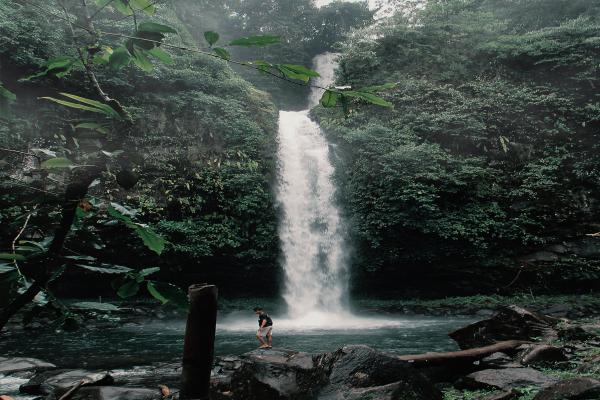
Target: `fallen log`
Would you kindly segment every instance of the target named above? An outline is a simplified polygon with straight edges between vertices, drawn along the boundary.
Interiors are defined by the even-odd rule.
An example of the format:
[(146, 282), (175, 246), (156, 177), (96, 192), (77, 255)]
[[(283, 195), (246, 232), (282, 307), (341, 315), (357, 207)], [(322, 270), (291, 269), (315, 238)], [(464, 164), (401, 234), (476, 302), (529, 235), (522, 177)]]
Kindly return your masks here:
[(417, 368), (421, 367), (444, 366), (448, 365), (472, 363), (497, 352), (508, 352), (515, 351), (517, 347), (531, 342), (519, 340), (509, 340), (496, 343), (491, 345), (470, 349), (451, 352), (433, 352), (415, 355), (408, 355), (398, 356), (399, 359), (410, 362)]

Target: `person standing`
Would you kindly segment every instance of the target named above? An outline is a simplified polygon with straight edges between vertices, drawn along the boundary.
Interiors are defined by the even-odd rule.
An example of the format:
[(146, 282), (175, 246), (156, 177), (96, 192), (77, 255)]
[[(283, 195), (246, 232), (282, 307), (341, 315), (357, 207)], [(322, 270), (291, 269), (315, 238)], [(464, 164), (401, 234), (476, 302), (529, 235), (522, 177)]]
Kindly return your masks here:
[(259, 328), (257, 332), (256, 336), (260, 343), (261, 344), (259, 348), (267, 349), (272, 347), (272, 332), (273, 324), (272, 320), (266, 312), (260, 307), (255, 307), (254, 310), (255, 314), (258, 315), (258, 320)]

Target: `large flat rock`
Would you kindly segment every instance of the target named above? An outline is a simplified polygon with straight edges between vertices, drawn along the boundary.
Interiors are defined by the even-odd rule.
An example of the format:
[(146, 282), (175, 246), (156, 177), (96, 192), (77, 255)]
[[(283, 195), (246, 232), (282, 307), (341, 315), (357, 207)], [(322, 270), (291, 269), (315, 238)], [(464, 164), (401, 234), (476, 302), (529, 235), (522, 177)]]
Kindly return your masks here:
[(72, 398), (72, 400), (158, 400), (162, 399), (162, 395), (158, 389), (133, 388), (117, 387), (106, 386), (102, 387), (84, 387), (78, 390), (76, 394)]
[(0, 374), (8, 375), (12, 373), (32, 370), (39, 371), (51, 369), (56, 368), (56, 365), (38, 359), (32, 358), (28, 358), (20, 357), (10, 358), (0, 357)]
[(532, 368), (508, 368), (506, 369), (488, 369), (471, 373), (459, 381), (457, 386), (470, 389), (496, 389), (509, 390), (513, 388), (528, 387), (532, 386), (537, 387), (547, 387), (558, 381), (558, 379), (544, 374)]
[(85, 385), (108, 385), (113, 383), (113, 378), (106, 372), (97, 372), (82, 370), (56, 370), (52, 371), (41, 372), (30, 379), (30, 381), (20, 387), (20, 391), (23, 393), (37, 395), (60, 394), (64, 393), (74, 386), (83, 381)]
[(539, 392), (534, 398), (534, 400), (595, 400), (600, 399), (600, 381), (592, 378), (583, 377), (581, 378), (574, 378), (561, 381), (546, 388)]

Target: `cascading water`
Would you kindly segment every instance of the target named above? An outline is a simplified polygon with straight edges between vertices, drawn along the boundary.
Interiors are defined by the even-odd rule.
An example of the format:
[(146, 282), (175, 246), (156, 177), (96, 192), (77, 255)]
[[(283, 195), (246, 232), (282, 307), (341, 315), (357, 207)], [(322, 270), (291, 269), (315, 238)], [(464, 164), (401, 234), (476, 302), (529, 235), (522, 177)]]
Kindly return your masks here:
[[(329, 146), (318, 125), (308, 117), (309, 109), (300, 112), (281, 111), (279, 118), (279, 161), (280, 169), (278, 191), (278, 198), (284, 214), (279, 229), (283, 255), (286, 283), (284, 295), (290, 317), (297, 318), (316, 312), (339, 314), (345, 312), (344, 301), (347, 288), (347, 258), (344, 253), (344, 237), (339, 210), (335, 203), (335, 188), (332, 181), (333, 169), (330, 159)], [(333, 81), (333, 72), (335, 68), (335, 54), (327, 53), (315, 57), (314, 68), (321, 76), (314, 81), (317, 86), (328, 87)], [(314, 88), (309, 99), (309, 107), (317, 106), (322, 90)]]

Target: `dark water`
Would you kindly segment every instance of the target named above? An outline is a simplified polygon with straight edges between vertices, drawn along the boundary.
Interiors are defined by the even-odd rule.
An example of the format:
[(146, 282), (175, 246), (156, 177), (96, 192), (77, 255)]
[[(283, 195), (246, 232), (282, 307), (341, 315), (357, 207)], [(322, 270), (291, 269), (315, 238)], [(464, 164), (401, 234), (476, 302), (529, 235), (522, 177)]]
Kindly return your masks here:
[[(67, 368), (124, 368), (162, 362), (178, 362), (181, 358), (185, 324), (183, 320), (154, 320), (138, 324), (131, 323), (116, 327), (68, 332), (39, 330), (19, 332), (11, 335), (0, 336), (0, 356), (23, 356), (39, 358)], [(370, 324), (352, 326), (329, 326), (325, 328), (311, 327), (305, 329), (301, 326), (282, 324), (278, 327), (276, 318), (274, 333), (274, 346), (309, 352), (320, 352), (331, 351), (348, 344), (365, 344), (386, 351), (398, 354), (419, 353), (429, 351), (449, 351), (457, 348), (447, 333), (472, 321), (468, 318), (452, 317), (386, 317), (387, 326)], [(253, 317), (241, 318), (235, 317), (227, 319), (217, 328), (216, 355), (238, 355), (256, 348), (257, 342), (255, 336), (256, 322)]]

